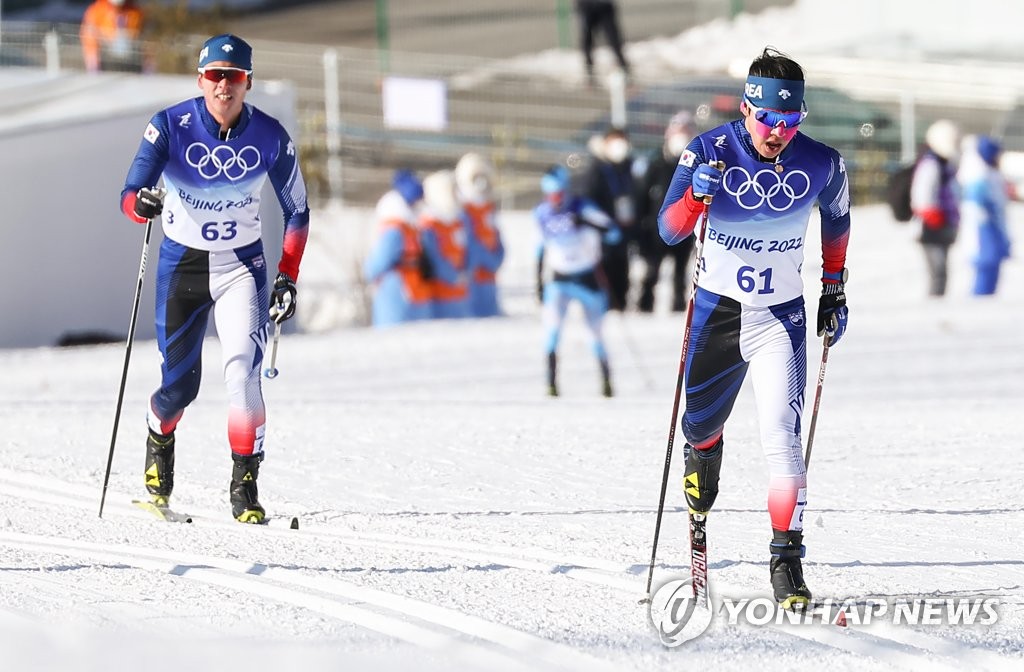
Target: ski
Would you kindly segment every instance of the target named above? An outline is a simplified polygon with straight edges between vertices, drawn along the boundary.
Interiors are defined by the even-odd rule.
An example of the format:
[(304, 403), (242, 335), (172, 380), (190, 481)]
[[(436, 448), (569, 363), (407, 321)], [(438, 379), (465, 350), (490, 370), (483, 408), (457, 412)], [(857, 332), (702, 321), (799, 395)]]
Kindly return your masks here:
[(691, 509), (689, 513), (690, 547), (692, 584), (694, 599), (696, 605), (710, 610), (710, 598), (708, 588), (708, 574), (706, 532), (706, 522), (707, 514), (695, 512)]
[[(182, 513), (166, 507), (159, 507), (148, 501), (133, 499), (131, 504), (151, 514), (156, 518), (165, 522), (189, 524), (194, 522), (194, 516)], [(276, 517), (267, 515), (259, 522), (236, 521), (243, 525), (265, 526), (279, 528), (287, 524), (288, 529), (295, 530), (300, 529), (299, 517)], [(201, 522), (205, 520), (211, 520), (201, 516), (195, 519)]]
[(149, 501), (137, 500), (132, 500), (132, 504), (141, 509), (151, 514), (160, 520), (167, 522), (189, 524), (193, 523), (192, 516), (175, 511), (167, 507), (159, 507)]
[(244, 525), (281, 527), (284, 523), (284, 521), (288, 521), (288, 528), (292, 530), (299, 530), (299, 521), (298, 517), (284, 518), (286, 517), (275, 517), (267, 515), (259, 521), (237, 521)]

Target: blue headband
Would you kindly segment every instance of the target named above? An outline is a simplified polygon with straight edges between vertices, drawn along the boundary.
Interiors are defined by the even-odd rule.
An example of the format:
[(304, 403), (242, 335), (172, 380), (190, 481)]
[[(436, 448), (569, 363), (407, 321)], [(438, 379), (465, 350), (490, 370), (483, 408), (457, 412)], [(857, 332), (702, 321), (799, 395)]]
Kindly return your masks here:
[(782, 111), (797, 111), (801, 109), (804, 97), (804, 82), (797, 80), (787, 80), (755, 76), (748, 76), (745, 85), (745, 97), (751, 101), (755, 106)]

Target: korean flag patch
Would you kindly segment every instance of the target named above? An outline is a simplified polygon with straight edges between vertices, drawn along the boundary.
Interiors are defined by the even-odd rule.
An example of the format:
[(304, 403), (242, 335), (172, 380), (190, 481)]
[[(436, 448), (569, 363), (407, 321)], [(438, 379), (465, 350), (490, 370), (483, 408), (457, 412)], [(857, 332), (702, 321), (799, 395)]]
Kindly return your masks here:
[(679, 164), (687, 167), (692, 169), (696, 156), (693, 151), (688, 150), (684, 150), (679, 160)]
[(144, 134), (144, 138), (153, 145), (159, 137), (160, 133), (156, 127), (151, 123), (147, 125)]

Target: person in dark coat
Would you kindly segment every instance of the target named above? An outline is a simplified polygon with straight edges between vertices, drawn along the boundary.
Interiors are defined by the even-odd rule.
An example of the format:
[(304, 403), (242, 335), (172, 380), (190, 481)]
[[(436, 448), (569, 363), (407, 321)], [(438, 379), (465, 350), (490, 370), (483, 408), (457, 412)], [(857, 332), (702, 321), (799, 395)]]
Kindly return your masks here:
[(580, 41), (586, 69), (588, 83), (593, 84), (594, 80), (594, 64), (593, 59), (594, 37), (598, 30), (603, 31), (611, 48), (614, 53), (623, 72), (628, 75), (630, 70), (628, 63), (623, 53), (621, 31), (619, 27), (616, 3), (612, 0), (576, 0), (576, 9), (580, 19), (581, 36)]
[(593, 142), (591, 148), (592, 160), (584, 176), (583, 195), (594, 203), (614, 221), (623, 234), (621, 239), (613, 243), (605, 242), (601, 264), (602, 272), (607, 283), (610, 310), (622, 311), (626, 310), (630, 284), (629, 270), (630, 260), (630, 246), (634, 243), (636, 232), (636, 190), (632, 167), (633, 162), (631, 145), (625, 130), (613, 127), (606, 131), (603, 137)]
[(669, 246), (661, 238), (658, 227), (658, 215), (681, 155), (697, 132), (693, 117), (689, 111), (683, 110), (672, 117), (666, 127), (663, 146), (653, 156), (637, 182), (638, 233), (637, 238), (639, 253), (645, 263), (645, 272), (638, 301), (638, 309), (642, 312), (653, 312), (655, 301), (654, 291), (660, 276), (660, 269), (665, 257), (673, 259), (672, 296), (671, 310), (677, 312), (685, 311), (687, 306), (689, 277), (687, 272), (694, 247), (694, 237), (688, 237), (678, 245)]

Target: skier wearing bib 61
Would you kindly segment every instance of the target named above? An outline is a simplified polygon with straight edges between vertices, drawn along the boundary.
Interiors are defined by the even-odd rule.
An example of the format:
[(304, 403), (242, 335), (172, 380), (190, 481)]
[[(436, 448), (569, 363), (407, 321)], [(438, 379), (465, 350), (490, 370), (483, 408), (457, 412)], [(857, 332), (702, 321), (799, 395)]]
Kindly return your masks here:
[[(143, 224), (161, 215), (164, 238), (160, 248), (156, 284), (156, 335), (162, 358), (162, 381), (149, 403), (145, 482), (153, 507), (167, 511), (174, 482), (175, 430), (187, 406), (196, 398), (200, 383), (203, 340), (212, 307), (223, 352), (223, 373), (229, 398), (228, 437), (233, 463), (229, 492), (232, 515), (241, 522), (261, 523), (266, 516), (256, 486), (263, 454), (265, 411), (260, 377), (272, 319), (278, 325), (295, 315), (296, 281), (307, 238), (309, 217), (305, 188), (294, 143), (278, 121), (244, 101), (252, 85), (252, 48), (238, 36), (226, 34), (208, 38), (198, 57), (198, 86), (203, 95), (166, 108), (152, 117), (132, 163), (121, 196), (121, 209), (129, 219)], [(261, 189), (269, 178), (284, 213), (283, 251), (274, 284), (268, 283), (259, 210)], [(167, 191), (156, 189), (161, 176)]]
[(767, 503), (772, 529), (770, 572), (775, 599), (787, 610), (806, 606), (812, 597), (802, 575), (803, 522), (807, 485), (801, 430), (806, 381), (806, 319), (801, 275), (808, 222), (816, 203), (820, 214), (822, 254), (822, 290), (817, 309), (817, 333), (830, 346), (837, 344), (845, 332), (848, 314), (845, 299), (846, 255), (850, 225), (850, 196), (844, 161), (836, 150), (801, 133), (799, 126), (809, 112), (804, 103), (804, 74), (800, 65), (775, 49), (765, 48), (749, 67), (738, 119), (695, 137), (681, 157), (659, 215), (659, 233), (668, 244), (676, 244), (691, 235), (704, 235), (684, 368), (686, 402), (681, 427), (687, 442), (684, 487), (689, 509), (703, 520), (718, 494), (724, 442), (723, 433), (746, 374), (750, 372), (759, 417), (760, 439), (770, 472)]

